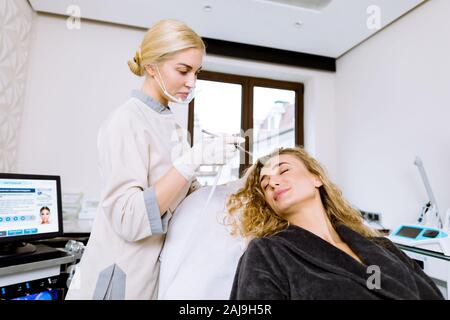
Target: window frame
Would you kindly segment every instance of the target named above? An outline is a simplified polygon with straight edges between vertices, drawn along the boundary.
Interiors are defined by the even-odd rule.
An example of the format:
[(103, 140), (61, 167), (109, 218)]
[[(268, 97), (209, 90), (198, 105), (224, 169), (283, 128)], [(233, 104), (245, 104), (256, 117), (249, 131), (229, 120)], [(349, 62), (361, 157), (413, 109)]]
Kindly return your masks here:
[[(295, 146), (303, 146), (304, 142), (304, 84), (300, 83), (247, 76), (215, 72), (204, 70), (198, 76), (198, 80), (203, 80), (227, 83), (238, 84), (242, 86), (241, 115), (241, 129), (244, 133), (253, 128), (253, 87), (262, 87), (276, 89), (290, 90), (295, 92)], [(194, 138), (193, 134), (195, 105), (195, 99), (190, 102), (188, 112), (188, 129), (191, 139), (190, 143), (193, 144)], [(239, 177), (241, 177), (245, 171), (251, 164), (254, 161), (248, 153), (244, 153), (245, 162), (240, 164)], [(249, 152), (252, 141), (252, 136), (251, 139), (246, 139), (245, 146), (245, 150)]]

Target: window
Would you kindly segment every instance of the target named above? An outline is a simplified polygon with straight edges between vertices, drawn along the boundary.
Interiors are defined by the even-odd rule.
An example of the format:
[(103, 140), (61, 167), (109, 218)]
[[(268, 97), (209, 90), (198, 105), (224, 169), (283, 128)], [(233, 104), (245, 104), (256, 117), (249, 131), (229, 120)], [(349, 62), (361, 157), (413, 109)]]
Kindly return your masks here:
[[(272, 151), (277, 147), (292, 147), (296, 145), (303, 145), (303, 84), (211, 72), (203, 71), (199, 76), (196, 86), (197, 91), (196, 98), (190, 103), (188, 121), (188, 128), (194, 144), (200, 140), (203, 130), (215, 133), (239, 134), (246, 137), (245, 149), (253, 155), (242, 152), (236, 154), (236, 158), (231, 161), (231, 165), (225, 166), (219, 180), (219, 184), (238, 179), (249, 166), (258, 158)], [(218, 166), (201, 166), (198, 176), (199, 182), (204, 185), (211, 185), (214, 181)]]
[(295, 91), (291, 90), (269, 88), (257, 86), (253, 88), (254, 103), (253, 108), (253, 144), (252, 148), (253, 159), (256, 159), (273, 151), (274, 147), (294, 147), (296, 143), (295, 140)]

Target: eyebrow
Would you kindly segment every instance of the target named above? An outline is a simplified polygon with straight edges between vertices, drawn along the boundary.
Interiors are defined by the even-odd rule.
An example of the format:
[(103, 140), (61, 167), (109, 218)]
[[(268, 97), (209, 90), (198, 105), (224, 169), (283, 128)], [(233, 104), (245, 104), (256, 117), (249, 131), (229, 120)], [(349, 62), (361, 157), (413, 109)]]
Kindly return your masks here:
[[(281, 165), (286, 164), (290, 165), (290, 163), (286, 162), (281, 162), (279, 163), (274, 165), (272, 168), (273, 169), (276, 167), (280, 167)], [(264, 175), (260, 177), (260, 182), (261, 184), (262, 180), (268, 175)]]
[[(189, 65), (184, 63), (177, 63), (177, 65), (180, 65), (186, 67), (190, 70), (192, 69), (192, 66)], [(197, 71), (198, 73), (202, 68), (202, 67), (201, 65)]]

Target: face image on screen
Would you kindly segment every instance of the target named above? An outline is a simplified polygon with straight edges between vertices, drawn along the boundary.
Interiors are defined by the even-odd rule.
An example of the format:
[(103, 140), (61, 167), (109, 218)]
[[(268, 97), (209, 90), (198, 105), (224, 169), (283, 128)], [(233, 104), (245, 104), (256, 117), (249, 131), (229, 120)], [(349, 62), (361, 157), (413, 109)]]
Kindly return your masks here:
[(0, 178), (0, 238), (12, 238), (20, 236), (41, 235), (51, 233), (59, 232), (58, 209), (58, 198), (57, 181), (53, 179), (45, 180), (30, 179)]

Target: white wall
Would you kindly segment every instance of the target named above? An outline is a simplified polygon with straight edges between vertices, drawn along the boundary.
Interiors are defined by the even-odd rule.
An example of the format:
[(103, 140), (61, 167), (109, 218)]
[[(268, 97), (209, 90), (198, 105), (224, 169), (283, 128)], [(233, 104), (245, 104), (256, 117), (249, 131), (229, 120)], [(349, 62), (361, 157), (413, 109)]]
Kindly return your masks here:
[(0, 0), (0, 172), (15, 172), (17, 169), (17, 151), (19, 143), (19, 132), (24, 105), (25, 87), (27, 80), (28, 57), (30, 52), (30, 32), (35, 14), (28, 4), (25, 0), (14, 1), (4, 0)]
[(421, 6), (339, 59), (337, 63), (336, 86), (336, 134), (339, 183), (348, 199), (363, 210), (383, 212), (383, 224), (392, 228), (401, 223), (412, 222), (417, 218), (421, 207), (428, 199), (418, 169), (413, 164), (416, 154), (422, 158), (442, 215), (450, 205), (450, 64), (450, 43), (448, 36), (450, 32), (450, 0), (433, 0)]
[[(30, 61), (29, 79), (21, 135), (18, 166), (20, 172), (47, 174), (57, 174), (62, 176), (63, 191), (81, 191), (90, 197), (98, 197), (100, 184), (97, 166), (96, 139), (99, 126), (108, 113), (127, 99), (132, 89), (140, 88), (143, 78), (138, 78), (130, 72), (126, 63), (133, 55), (145, 31), (141, 30), (86, 21), (82, 21), (81, 30), (70, 30), (66, 28), (66, 20), (61, 17), (38, 14), (35, 20)], [(300, 82), (305, 82), (305, 146), (328, 167), (331, 175), (335, 175), (334, 110), (334, 73), (320, 72), (288, 67), (208, 56), (204, 62), (204, 69), (209, 70)], [(185, 126), (187, 122), (187, 109), (174, 105), (176, 115)]]
[(63, 191), (81, 191), (96, 196), (99, 186), (99, 177), (96, 158), (96, 135), (101, 122), (111, 110), (127, 99), (132, 88), (140, 86), (140, 79), (130, 73), (126, 62), (133, 54), (141, 35), (139, 31), (83, 21), (80, 30), (67, 30), (65, 18), (37, 15), (33, 25), (33, 35), (32, 39), (27, 93), (22, 124), (18, 167), (20, 172), (61, 175)]

